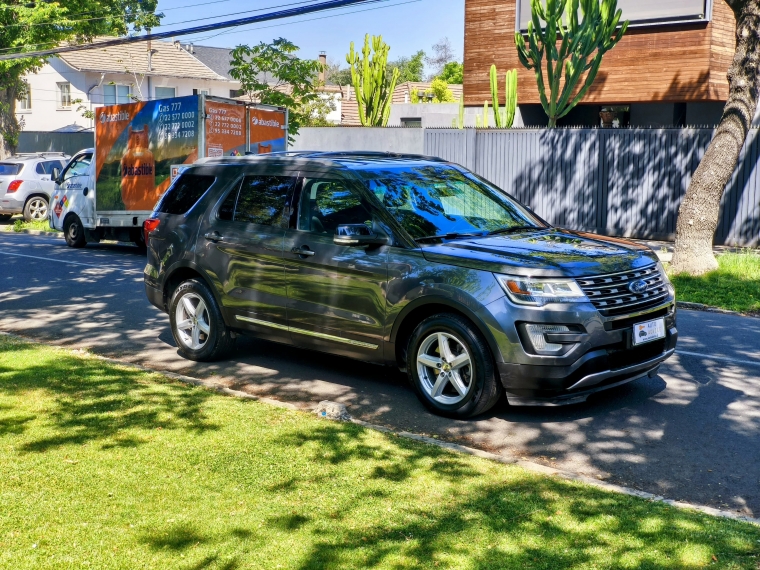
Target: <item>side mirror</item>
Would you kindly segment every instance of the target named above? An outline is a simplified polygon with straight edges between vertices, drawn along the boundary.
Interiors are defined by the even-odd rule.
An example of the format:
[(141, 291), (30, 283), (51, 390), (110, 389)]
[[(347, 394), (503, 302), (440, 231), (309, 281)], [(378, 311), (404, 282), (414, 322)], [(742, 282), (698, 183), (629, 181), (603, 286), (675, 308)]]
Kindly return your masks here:
[(346, 224), (344, 225), (339, 225), (336, 229), (333, 240), (335, 245), (350, 246), (384, 245), (388, 243), (388, 239), (385, 235), (380, 235), (374, 232), (366, 224)]
[(59, 168), (57, 167), (53, 167), (52, 169), (51, 176), (51, 180), (57, 184), (60, 184), (60, 176), (61, 172)]

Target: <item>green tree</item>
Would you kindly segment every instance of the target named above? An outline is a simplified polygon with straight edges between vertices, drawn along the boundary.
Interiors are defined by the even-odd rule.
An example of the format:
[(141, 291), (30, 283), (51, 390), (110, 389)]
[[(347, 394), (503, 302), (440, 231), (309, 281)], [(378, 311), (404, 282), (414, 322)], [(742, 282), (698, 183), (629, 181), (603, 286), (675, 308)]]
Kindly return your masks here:
[(406, 82), (419, 82), (423, 81), (425, 52), (420, 50), (411, 57), (401, 57), (395, 61), (388, 63), (388, 70), (399, 69), (399, 75), (398, 81), (401, 83)]
[[(67, 0), (58, 2), (18, 0), (0, 2), (0, 53), (20, 52), (52, 48), (65, 41), (81, 43), (91, 41), (97, 36), (118, 36), (155, 27), (160, 23), (161, 14), (155, 14), (157, 0)], [(20, 128), (15, 114), (16, 102), (25, 94), (24, 75), (38, 71), (44, 64), (46, 59), (40, 57), (0, 61), (0, 158), (16, 151)]]
[(444, 81), (448, 84), (463, 84), (463, 64), (455, 61), (446, 64), (438, 78)]
[(335, 125), (326, 118), (328, 114), (336, 110), (337, 107), (331, 94), (326, 93), (312, 100), (302, 103), (299, 108), (299, 112), (303, 118), (301, 127), (321, 127), (331, 126)]
[[(604, 54), (615, 46), (628, 28), (628, 20), (618, 28), (621, 15), (615, 0), (531, 0), (531, 20), (528, 25), (527, 43), (521, 32), (516, 32), (515, 39), (520, 62), (527, 68), (535, 71), (540, 101), (549, 119), (548, 127), (554, 127), (558, 119), (564, 116), (582, 100), (597, 75)], [(546, 85), (543, 73), (544, 57), (546, 58)]]
[(351, 83), (351, 72), (349, 68), (345, 67), (341, 67), (340, 62), (332, 60), (328, 61), (327, 68), (325, 72), (327, 83), (343, 86), (350, 85)]
[(308, 124), (312, 118), (312, 107), (320, 97), (318, 90), (318, 75), (322, 68), (322, 64), (315, 60), (303, 60), (293, 55), (300, 49), (291, 42), (283, 38), (278, 38), (269, 44), (262, 42), (254, 46), (240, 45), (231, 51), (230, 75), (241, 83), (241, 88), (253, 102), (285, 107), (289, 110), (289, 138), (291, 142), (301, 127)]

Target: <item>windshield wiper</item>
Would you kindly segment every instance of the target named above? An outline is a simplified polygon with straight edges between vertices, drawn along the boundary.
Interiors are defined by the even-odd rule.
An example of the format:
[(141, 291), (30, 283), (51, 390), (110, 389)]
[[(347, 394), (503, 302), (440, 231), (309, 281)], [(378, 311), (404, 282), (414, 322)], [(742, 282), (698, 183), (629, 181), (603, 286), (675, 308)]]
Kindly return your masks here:
[(437, 239), (455, 239), (469, 237), (481, 237), (487, 234), (479, 233), (469, 233), (449, 232), (449, 233), (437, 235), (425, 236), (419, 238), (415, 238), (415, 242), (427, 241)]
[(485, 235), (493, 235), (509, 233), (520, 231), (529, 230), (538, 230), (543, 228), (536, 226), (529, 226), (516, 226), (501, 228), (494, 230), (490, 231)]

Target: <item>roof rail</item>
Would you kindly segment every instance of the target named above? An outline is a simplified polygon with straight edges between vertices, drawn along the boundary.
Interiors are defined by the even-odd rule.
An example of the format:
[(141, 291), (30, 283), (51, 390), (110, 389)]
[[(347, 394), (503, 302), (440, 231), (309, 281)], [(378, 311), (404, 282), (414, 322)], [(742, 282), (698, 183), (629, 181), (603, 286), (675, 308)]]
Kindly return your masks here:
[(50, 156), (67, 156), (66, 152), (50, 151), (38, 151), (40, 152), (20, 153), (16, 153), (12, 156), (23, 157), (30, 157), (37, 156), (41, 157)]

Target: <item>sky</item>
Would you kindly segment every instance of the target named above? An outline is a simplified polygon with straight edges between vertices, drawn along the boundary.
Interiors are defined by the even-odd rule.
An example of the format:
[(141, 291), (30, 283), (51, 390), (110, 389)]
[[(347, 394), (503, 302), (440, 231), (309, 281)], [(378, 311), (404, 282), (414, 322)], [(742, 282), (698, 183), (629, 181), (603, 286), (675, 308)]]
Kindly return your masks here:
[[(383, 36), (383, 40), (390, 46), (389, 60), (411, 55), (422, 49), (430, 54), (432, 45), (444, 37), (448, 37), (458, 60), (462, 60), (464, 33), (464, 0), (386, 0), (364, 6), (359, 5), (292, 18), (195, 35), (176, 37), (184, 43), (232, 48), (240, 44), (255, 44), (261, 41), (268, 42), (282, 36), (301, 48), (299, 58), (316, 58), (321, 50), (327, 53), (328, 61), (339, 61), (344, 67), (351, 40), (360, 51), (366, 33)], [(274, 10), (297, 0), (207, 0), (159, 0), (158, 11), (164, 13), (161, 27), (153, 31), (166, 31), (196, 26), (225, 20), (242, 18)]]

